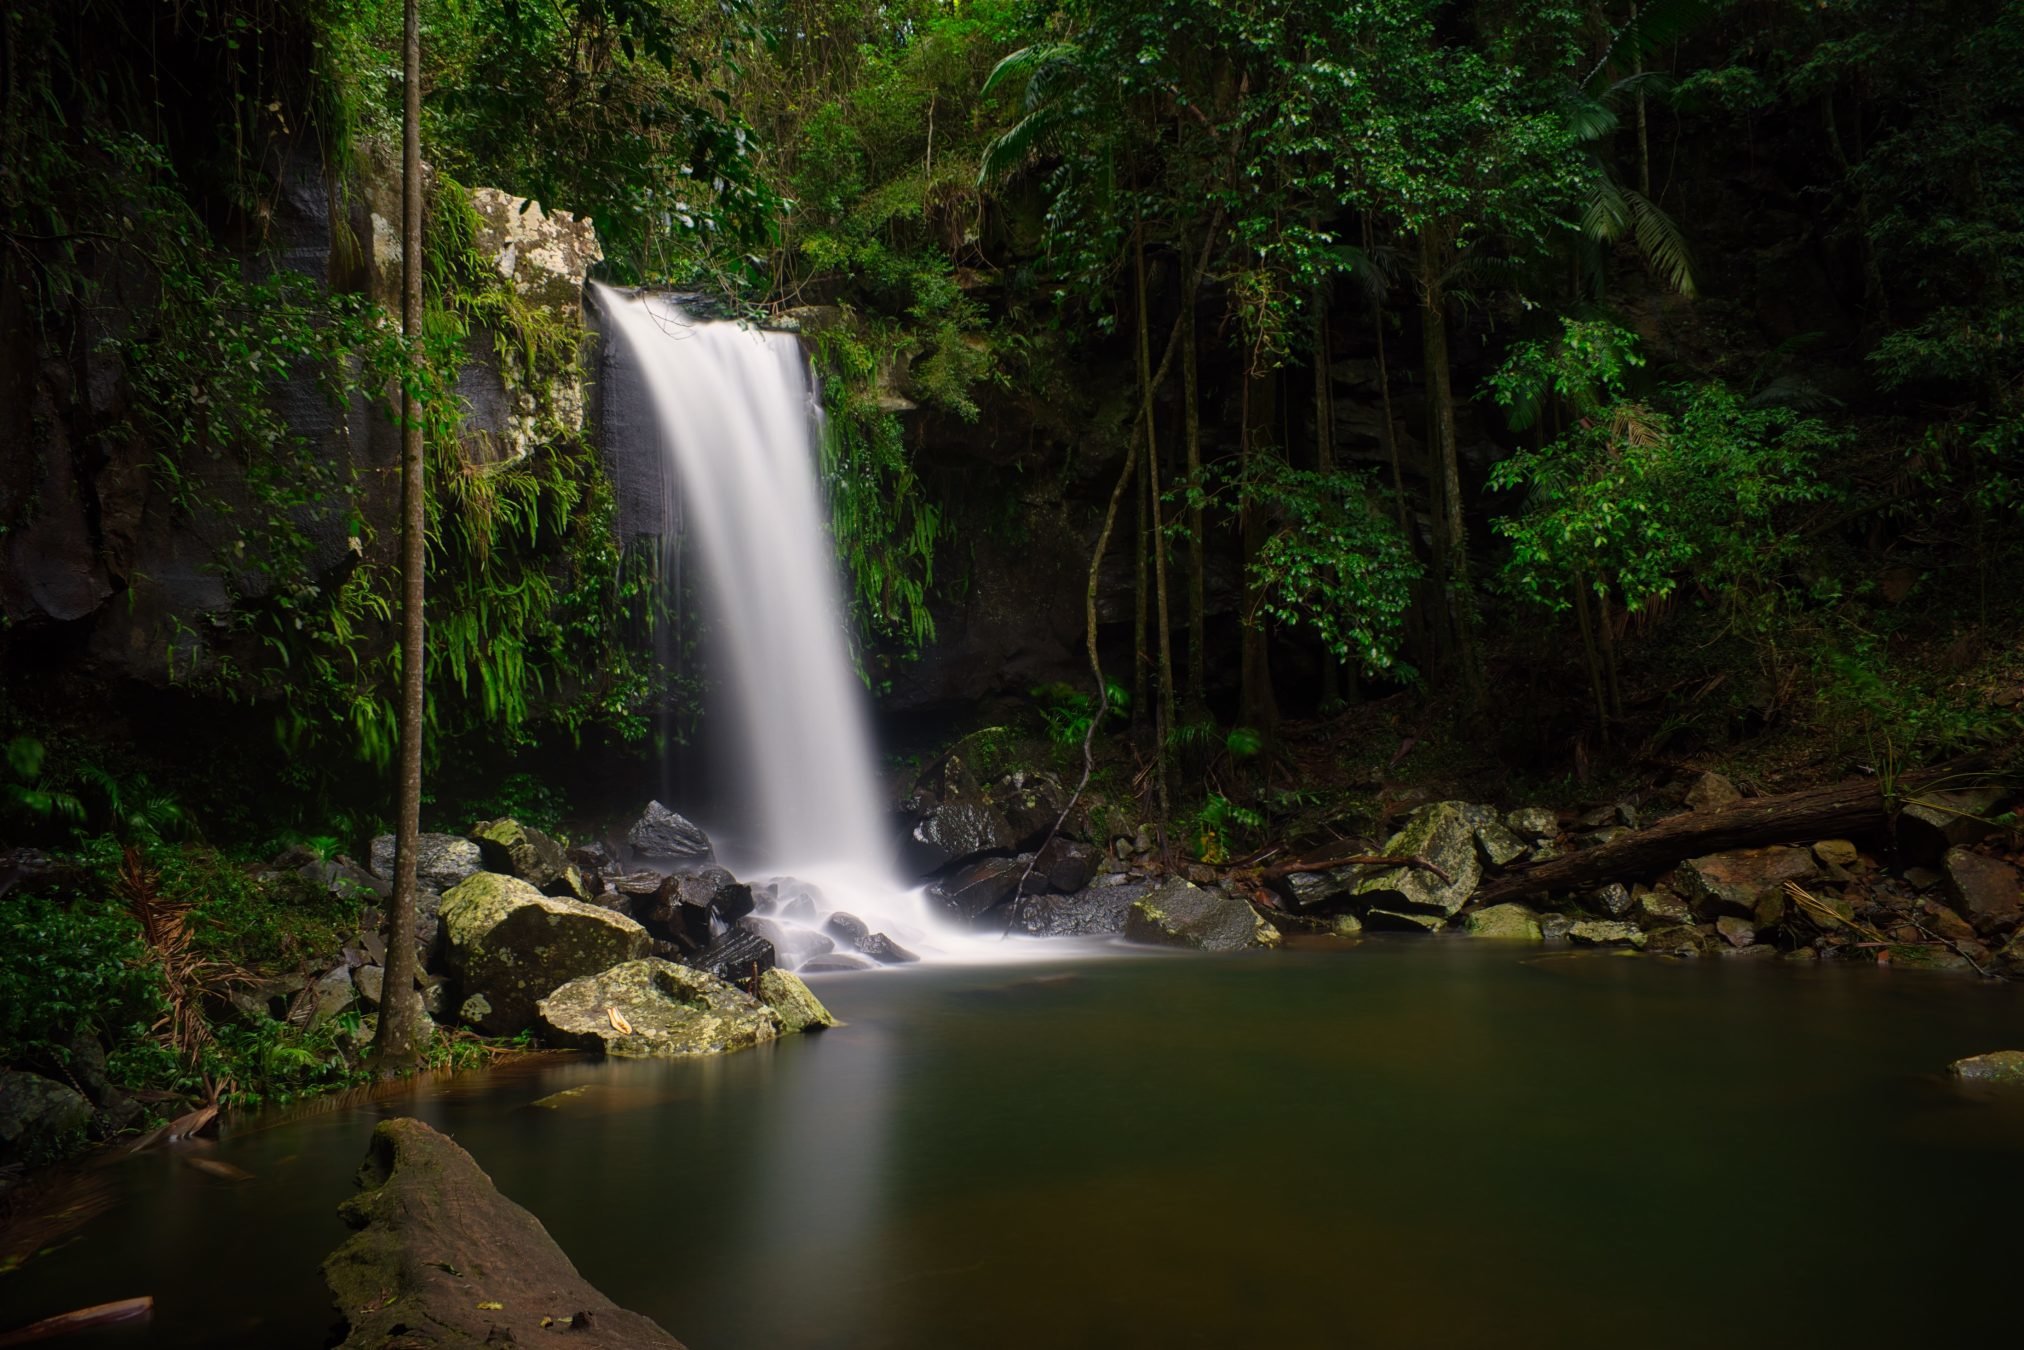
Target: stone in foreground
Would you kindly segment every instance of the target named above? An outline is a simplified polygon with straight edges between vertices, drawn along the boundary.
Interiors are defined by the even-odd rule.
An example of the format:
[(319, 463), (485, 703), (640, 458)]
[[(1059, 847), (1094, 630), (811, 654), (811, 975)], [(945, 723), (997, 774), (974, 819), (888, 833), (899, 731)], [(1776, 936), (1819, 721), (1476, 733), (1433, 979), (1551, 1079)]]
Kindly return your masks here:
[(500, 1194), (466, 1151), (421, 1121), (399, 1117), (376, 1126), (359, 1179), (360, 1191), (339, 1208), (354, 1233), (324, 1261), (324, 1276), (348, 1332), (340, 1350), (393, 1350), (397, 1347), (468, 1350), (505, 1345), (565, 1344), (585, 1350), (683, 1350), (680, 1344), (651, 1320), (617, 1306), (585, 1281), (535, 1217)]
[(1641, 948), (1645, 945), (1645, 935), (1630, 924), (1606, 920), (1585, 920), (1574, 923), (1569, 929), (1567, 935), (1575, 944), (1596, 946), (1629, 945)]
[(1466, 932), (1473, 936), (1487, 938), (1540, 942), (1543, 936), (1536, 914), (1524, 905), (1509, 903), (1492, 906), (1465, 915), (1463, 926)]
[(645, 955), (650, 939), (643, 927), (610, 909), (543, 894), (524, 880), (479, 872), (444, 895), (440, 917), (450, 971), (459, 981), (467, 1016), (489, 1035), (512, 1035), (533, 1024), (536, 1001), (567, 982)]
[(1382, 850), (1386, 856), (1422, 859), (1440, 869), (1440, 873), (1423, 866), (1390, 867), (1376, 871), (1356, 886), (1356, 895), (1361, 903), (1389, 910), (1426, 911), (1450, 918), (1464, 907), (1482, 877), (1476, 842), (1476, 829), (1485, 822), (1486, 813), (1459, 801), (1435, 803), (1413, 813), (1405, 827), (1389, 839)]
[(775, 969), (761, 975), (758, 982), (760, 999), (775, 1012), (780, 1020), (782, 1035), (835, 1027), (839, 1024), (804, 982), (791, 972)]
[(1949, 1072), (1956, 1077), (1969, 1081), (2024, 1087), (2024, 1050), (2004, 1050), (1959, 1059), (1949, 1065)]
[(597, 1051), (614, 1058), (671, 1058), (725, 1053), (768, 1042), (780, 1034), (782, 1020), (771, 1007), (708, 973), (655, 957), (620, 964), (561, 986), (537, 1004), (538, 1027), (544, 1039), (555, 1045)]
[(1219, 891), (1209, 891), (1182, 879), (1172, 879), (1132, 903), (1126, 914), (1124, 933), (1128, 940), (1151, 944), (1189, 947), (1206, 951), (1226, 951), (1279, 945), (1281, 935), (1246, 903)]

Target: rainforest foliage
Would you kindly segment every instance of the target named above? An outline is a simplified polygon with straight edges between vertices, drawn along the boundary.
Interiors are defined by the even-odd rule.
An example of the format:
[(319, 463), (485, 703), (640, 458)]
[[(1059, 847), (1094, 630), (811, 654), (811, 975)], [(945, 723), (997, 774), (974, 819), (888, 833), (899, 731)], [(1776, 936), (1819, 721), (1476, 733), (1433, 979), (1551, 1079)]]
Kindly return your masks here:
[[(1132, 575), (1129, 625), (1106, 602), (1089, 689), (1119, 688), (1162, 770), (1204, 719), (1274, 743), (1280, 719), (1403, 688), (1479, 722), (1514, 668), (1544, 662), (1590, 695), (1571, 723), (1549, 712), (1532, 741), (1659, 750), (1679, 730), (1654, 691), (1733, 672), (1714, 708), (1734, 726), (1786, 721), (1932, 754), (2003, 731), (1975, 684), (2011, 618), (2024, 452), (2024, 160), (2015, 72), (2024, 26), (2013, 4), (1704, 0), (1519, 5), (1422, 0), (425, 0), (423, 142), (432, 170), (427, 337), (409, 352), (354, 267), (290, 262), (282, 208), (311, 180), (344, 212), (382, 166), (399, 124), (399, 5), (391, 0), (19, 0), (7, 7), (0, 199), (9, 353), (46, 353), (74, 409), (42, 397), (33, 416), (82, 467), (141, 453), (226, 599), (166, 646), (173, 680), (250, 706), (273, 725), (294, 783), (334, 801), (377, 782), (392, 746), (391, 553), (372, 473), (323, 452), (272, 391), (307, 371), (332, 408), (388, 405), (403, 380), (422, 395), (432, 457), (430, 716), (439, 763), (471, 762), (552, 736), (641, 743), (694, 710), (650, 653), (664, 613), (654, 559), (613, 539), (614, 496), (594, 449), (553, 398), (579, 362), (580, 331), (529, 310), (474, 248), (469, 183), (595, 218), (610, 280), (705, 289), (741, 313), (796, 322), (825, 381), (825, 464), (867, 672), (927, 649), (967, 583), (978, 531), (1007, 528), (1014, 484), (1050, 477)], [(533, 454), (477, 464), (460, 443), (460, 369), (482, 357), (534, 406)], [(946, 447), (1005, 424), (1034, 428), (1025, 461), (952, 471)], [(1945, 635), (1963, 694), (1934, 713), (1918, 656)], [(40, 488), (9, 484), (4, 529), (30, 529)]]

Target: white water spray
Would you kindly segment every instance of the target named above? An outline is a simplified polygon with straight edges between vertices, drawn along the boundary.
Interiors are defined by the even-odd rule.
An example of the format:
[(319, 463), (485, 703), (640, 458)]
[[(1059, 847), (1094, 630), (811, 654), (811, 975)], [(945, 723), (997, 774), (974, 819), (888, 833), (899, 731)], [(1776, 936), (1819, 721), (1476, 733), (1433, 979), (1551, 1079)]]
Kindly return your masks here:
[(1006, 945), (955, 932), (932, 921), (923, 898), (896, 877), (876, 776), (865, 691), (852, 667), (834, 547), (818, 482), (820, 411), (799, 342), (792, 334), (693, 318), (669, 297), (631, 294), (597, 286), (600, 309), (636, 358), (681, 491), (684, 526), (699, 554), (716, 671), (738, 734), (737, 772), (746, 791), (750, 840), (727, 840), (739, 877), (789, 876), (814, 887), (815, 914), (801, 913), (812, 928), (830, 911), (845, 910), (920, 954), (1004, 957)]

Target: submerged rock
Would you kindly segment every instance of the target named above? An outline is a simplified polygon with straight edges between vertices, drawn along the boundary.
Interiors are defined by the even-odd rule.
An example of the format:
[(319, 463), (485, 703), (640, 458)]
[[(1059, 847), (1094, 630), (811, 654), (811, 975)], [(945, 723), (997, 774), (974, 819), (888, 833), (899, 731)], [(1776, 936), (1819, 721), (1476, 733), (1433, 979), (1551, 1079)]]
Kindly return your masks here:
[(477, 845), (487, 869), (518, 877), (544, 890), (564, 877), (570, 866), (559, 843), (548, 835), (507, 816), (494, 820), (481, 822), (471, 831), (471, 839)]
[(628, 833), (627, 842), (641, 857), (673, 863), (700, 863), (714, 860), (714, 848), (707, 834), (697, 825), (657, 801), (651, 801), (640, 818)]
[(1440, 874), (1423, 866), (1401, 866), (1378, 869), (1358, 884), (1355, 893), (1359, 901), (1386, 910), (1427, 911), (1449, 918), (1462, 909), (1480, 881), (1482, 869), (1477, 856), (1476, 833), (1485, 812), (1460, 801), (1434, 803), (1413, 813), (1405, 827), (1387, 841), (1382, 851), (1388, 856), (1418, 858), (1440, 869)]
[(1642, 947), (1645, 942), (1645, 935), (1630, 924), (1616, 921), (1590, 919), (1573, 923), (1568, 930), (1567, 937), (1576, 944), (1600, 946), (1605, 945), (1627, 945)]
[(1210, 891), (1182, 879), (1172, 879), (1131, 903), (1126, 912), (1124, 935), (1132, 941), (1161, 945), (1189, 947), (1206, 951), (1224, 951), (1279, 945), (1281, 935), (1245, 902), (1218, 891)]
[(2024, 1087), (2024, 1050), (2004, 1050), (1958, 1059), (1949, 1065), (1949, 1072), (1956, 1077), (1970, 1081)]
[(1472, 936), (1497, 939), (1540, 941), (1543, 935), (1537, 915), (1526, 906), (1514, 903), (1505, 903), (1472, 912), (1464, 916), (1463, 929)]
[[(418, 885), (439, 892), (446, 891), (481, 870), (483, 864), (479, 846), (468, 839), (452, 835), (423, 833), (419, 836), (416, 859)], [(372, 842), (370, 851), (371, 871), (390, 882), (394, 875), (395, 855), (395, 836), (389, 834), (376, 837)]]
[(763, 973), (759, 980), (759, 998), (774, 1011), (780, 1021), (782, 1034), (791, 1034), (828, 1028), (839, 1025), (836, 1020), (803, 981), (789, 972), (776, 969)]
[(538, 1000), (566, 982), (645, 955), (650, 937), (640, 925), (612, 910), (564, 898), (545, 896), (524, 880), (479, 872), (445, 894), (440, 916), (448, 966), (461, 985), (467, 1010), (482, 1002), (484, 1006), (472, 1020), (489, 1035), (512, 1035), (532, 1024)]
[(392, 1350), (396, 1347), (439, 1347), (443, 1350), (477, 1350), (481, 1347), (559, 1343), (588, 1350), (683, 1350), (653, 1321), (617, 1306), (584, 1280), (536, 1218), (500, 1194), (464, 1149), (419, 1120), (398, 1117), (376, 1126), (359, 1177), (359, 1193), (339, 1207), (343, 1219), (356, 1232), (324, 1261), (324, 1275), (348, 1334), (340, 1350)]
[(747, 1048), (776, 1038), (782, 1025), (779, 1016), (760, 1000), (709, 973), (653, 957), (622, 963), (560, 986), (537, 1004), (537, 1025), (545, 1040), (555, 1045), (600, 1051), (611, 1057), (664, 1058), (716, 1054)]

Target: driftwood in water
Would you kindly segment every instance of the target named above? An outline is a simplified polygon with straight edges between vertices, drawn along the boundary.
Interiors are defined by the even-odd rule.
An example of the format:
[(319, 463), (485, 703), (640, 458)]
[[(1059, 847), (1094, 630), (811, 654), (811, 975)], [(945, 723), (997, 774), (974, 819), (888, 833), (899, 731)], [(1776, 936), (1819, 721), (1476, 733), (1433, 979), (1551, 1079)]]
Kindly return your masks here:
[[(1478, 890), (1475, 900), (1486, 905), (1552, 891), (1589, 889), (1614, 881), (1659, 873), (1688, 858), (1735, 849), (1878, 832), (1888, 827), (1893, 810), (1878, 779), (1844, 781), (1794, 793), (1742, 800), (1712, 811), (1673, 816), (1599, 846), (1512, 871)], [(1898, 794), (1944, 779), (1958, 768), (1945, 768), (1900, 776)]]
[(141, 1296), (77, 1310), (46, 1319), (11, 1332), (0, 1333), (0, 1347), (25, 1346), (87, 1331), (151, 1319), (155, 1300), (150, 1296)]

